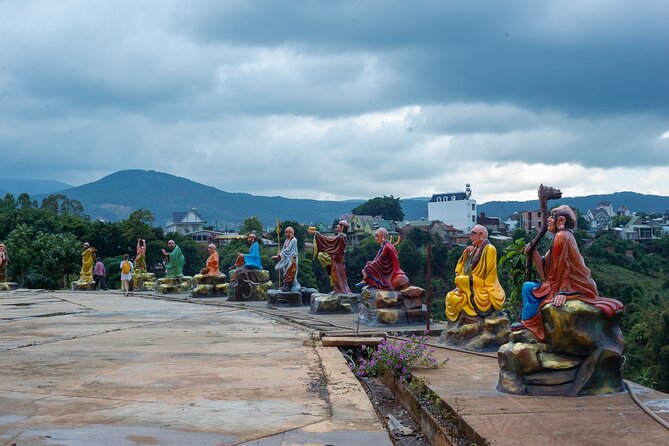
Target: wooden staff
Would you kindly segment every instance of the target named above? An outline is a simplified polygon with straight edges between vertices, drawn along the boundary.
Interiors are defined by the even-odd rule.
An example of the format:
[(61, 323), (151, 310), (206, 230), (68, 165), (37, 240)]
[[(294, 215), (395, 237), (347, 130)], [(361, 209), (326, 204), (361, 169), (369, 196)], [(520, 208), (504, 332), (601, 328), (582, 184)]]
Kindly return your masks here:
[(526, 258), (525, 281), (530, 281), (531, 277), (532, 257), (534, 250), (547, 231), (548, 207), (548, 200), (554, 199), (558, 199), (562, 197), (562, 192), (558, 189), (540, 184), (538, 191), (538, 195), (540, 203), (540, 207), (542, 216), (542, 224), (541, 229), (539, 232), (530, 243), (530, 249), (526, 254)]

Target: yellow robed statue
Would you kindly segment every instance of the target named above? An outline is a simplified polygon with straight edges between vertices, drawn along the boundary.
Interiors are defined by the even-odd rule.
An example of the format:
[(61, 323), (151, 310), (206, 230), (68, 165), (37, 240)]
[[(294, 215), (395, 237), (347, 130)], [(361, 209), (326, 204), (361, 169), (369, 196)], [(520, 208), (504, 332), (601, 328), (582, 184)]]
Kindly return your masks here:
[(93, 282), (93, 265), (95, 261), (95, 248), (91, 247), (86, 241), (83, 245), (82, 260), (82, 267), (80, 271), (80, 281), (87, 282)]
[(472, 230), (470, 237), (473, 246), (466, 247), (457, 264), (455, 271), (456, 275), (455, 280), (456, 289), (446, 294), (446, 316), (451, 321), (455, 322), (462, 310), (469, 316), (479, 316), (484, 317), (496, 310), (501, 310), (505, 300), (505, 293), (499, 282), (497, 272), (497, 255), (495, 247), (488, 240), (488, 231), (483, 225), (476, 225)]

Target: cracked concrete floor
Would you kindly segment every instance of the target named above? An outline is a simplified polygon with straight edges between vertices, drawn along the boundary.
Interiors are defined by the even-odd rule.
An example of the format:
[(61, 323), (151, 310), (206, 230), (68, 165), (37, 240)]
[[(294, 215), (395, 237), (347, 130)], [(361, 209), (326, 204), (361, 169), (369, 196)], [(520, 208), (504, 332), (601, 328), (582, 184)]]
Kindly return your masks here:
[(229, 444), (286, 445), (292, 444), (373, 445), (391, 444), (368, 399), (337, 350), (321, 348), (305, 330), (244, 310), (142, 298), (114, 292), (16, 292), (0, 294), (0, 441), (9, 445), (123, 445), (154, 444), (225, 445)]

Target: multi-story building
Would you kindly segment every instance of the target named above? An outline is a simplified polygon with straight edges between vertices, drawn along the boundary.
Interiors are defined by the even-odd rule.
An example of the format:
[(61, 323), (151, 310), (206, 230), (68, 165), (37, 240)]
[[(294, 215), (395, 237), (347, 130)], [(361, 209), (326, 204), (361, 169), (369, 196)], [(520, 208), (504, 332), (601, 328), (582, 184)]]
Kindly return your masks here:
[(477, 210), (476, 209), (476, 200), (471, 198), (471, 189), (468, 183), (464, 192), (455, 192), (438, 194), (434, 194), (428, 203), (428, 220), (434, 221), (438, 220), (446, 224), (451, 225), (457, 229), (467, 232), (471, 230), (476, 223)]

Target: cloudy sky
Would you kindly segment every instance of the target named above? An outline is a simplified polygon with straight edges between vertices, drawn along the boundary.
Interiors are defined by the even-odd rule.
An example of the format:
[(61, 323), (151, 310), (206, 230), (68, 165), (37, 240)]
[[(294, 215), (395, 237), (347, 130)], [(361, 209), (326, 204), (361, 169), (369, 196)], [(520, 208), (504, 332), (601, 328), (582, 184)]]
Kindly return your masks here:
[(53, 179), (79, 186), (121, 169), (138, 168), (167, 172), (228, 191), (296, 198), (342, 199), (392, 195), (406, 198), (462, 190), (469, 183), (478, 202), (535, 198), (539, 182), (561, 188), (566, 197), (628, 190), (669, 196), (669, 3), (665, 0), (466, 0), (404, 1), (108, 0), (0, 0), (0, 176)]

